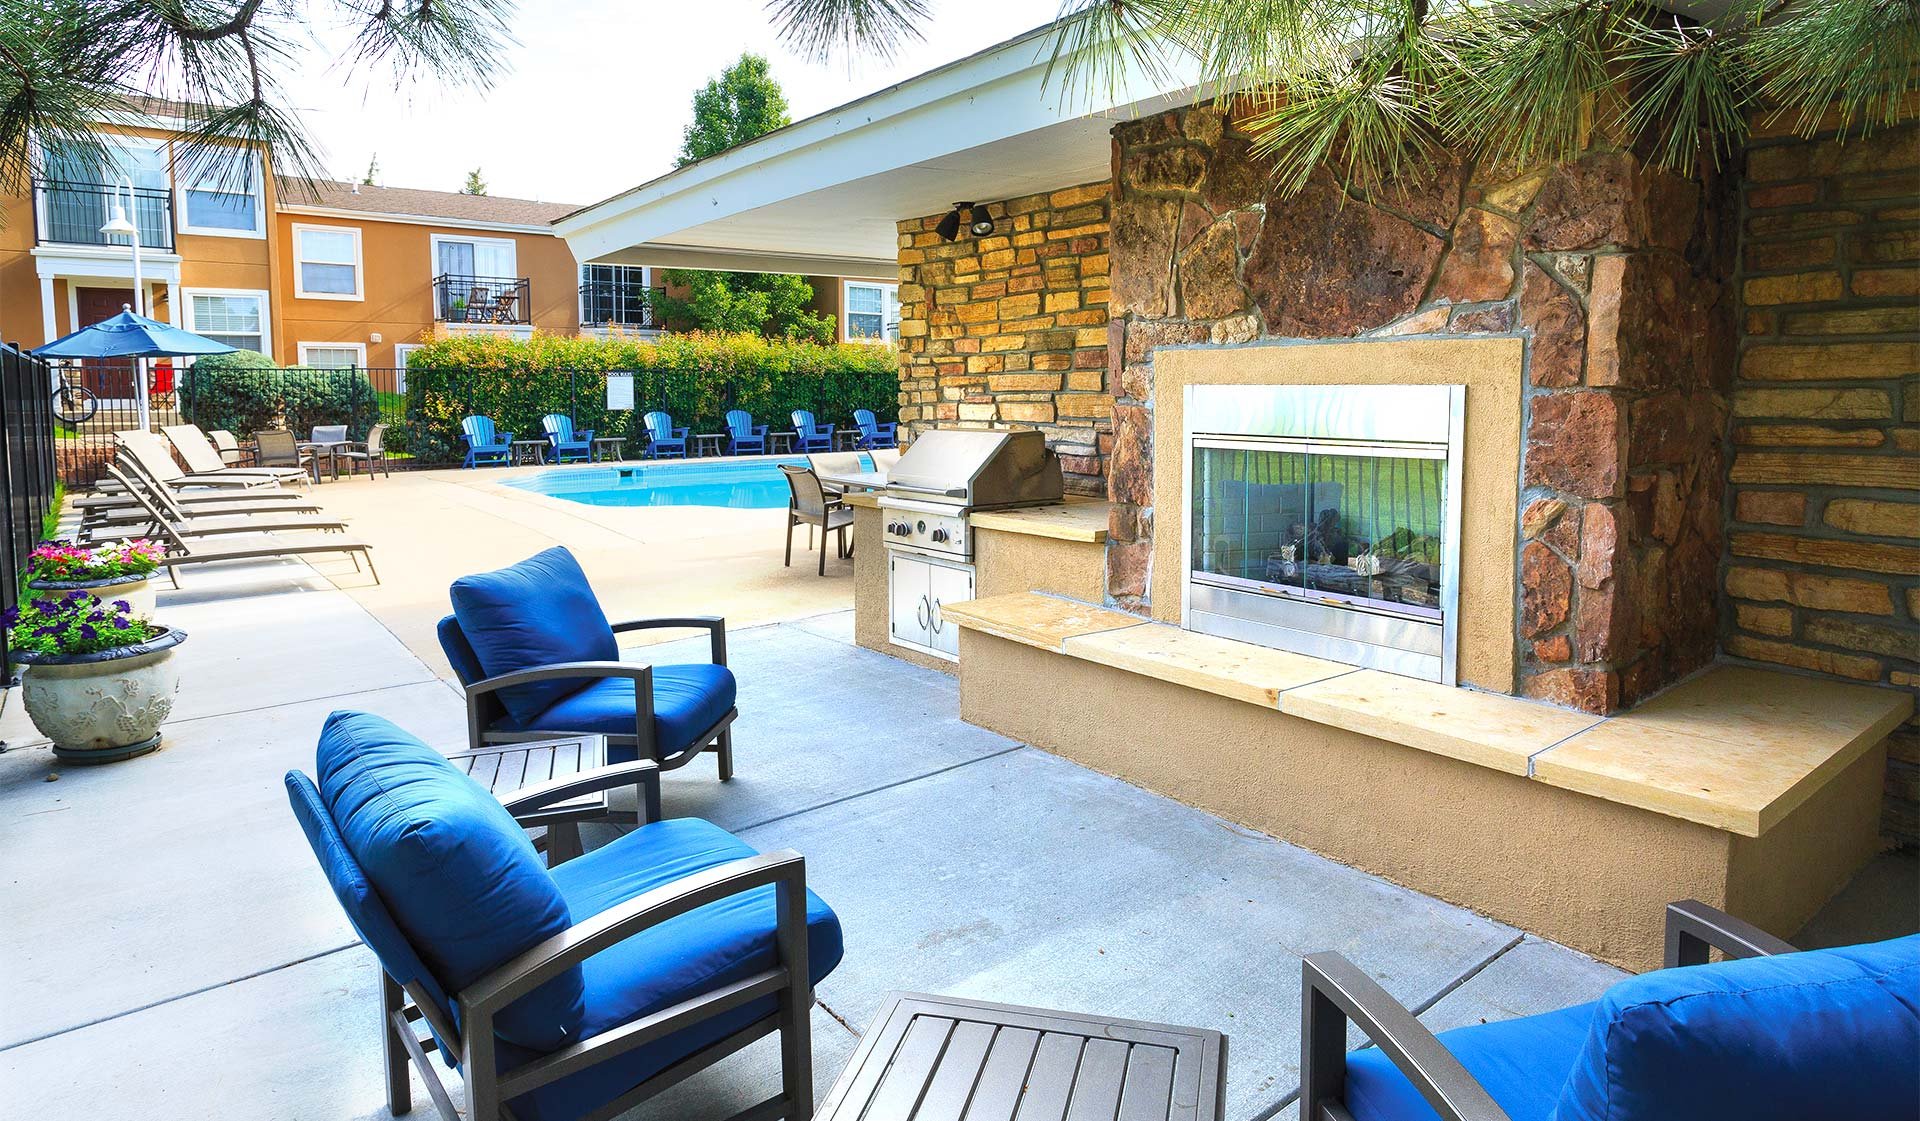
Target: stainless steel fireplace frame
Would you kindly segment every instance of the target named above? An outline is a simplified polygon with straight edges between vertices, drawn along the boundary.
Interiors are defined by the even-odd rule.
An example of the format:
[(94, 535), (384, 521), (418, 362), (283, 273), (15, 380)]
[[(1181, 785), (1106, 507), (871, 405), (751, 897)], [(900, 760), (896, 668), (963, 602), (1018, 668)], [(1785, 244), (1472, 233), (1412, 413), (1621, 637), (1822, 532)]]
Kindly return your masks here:
[[(1184, 388), (1181, 493), (1182, 626), (1188, 629), (1452, 685), (1457, 683), (1458, 618), (1465, 386), (1289, 386), (1189, 385)], [(1424, 611), (1402, 610), (1350, 596), (1193, 571), (1194, 513), (1191, 509), (1195, 447), (1434, 459), (1447, 463), (1443, 494), (1441, 574), (1437, 620)]]

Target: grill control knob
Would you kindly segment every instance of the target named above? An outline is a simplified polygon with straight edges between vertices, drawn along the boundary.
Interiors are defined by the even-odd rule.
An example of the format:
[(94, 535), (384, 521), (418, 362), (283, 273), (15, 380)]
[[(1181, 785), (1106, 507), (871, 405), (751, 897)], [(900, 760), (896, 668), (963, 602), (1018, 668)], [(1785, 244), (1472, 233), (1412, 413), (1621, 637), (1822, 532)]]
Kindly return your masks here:
[(931, 535), (931, 539), (937, 543), (946, 543), (949, 539), (949, 534), (947, 530), (943, 529), (934, 529)]

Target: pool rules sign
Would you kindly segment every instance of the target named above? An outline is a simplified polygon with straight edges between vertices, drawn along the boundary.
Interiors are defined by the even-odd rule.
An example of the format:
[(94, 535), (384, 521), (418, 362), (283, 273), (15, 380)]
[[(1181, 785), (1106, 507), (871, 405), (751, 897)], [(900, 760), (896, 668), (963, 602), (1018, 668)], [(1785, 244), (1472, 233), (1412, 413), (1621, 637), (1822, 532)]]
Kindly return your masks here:
[(606, 387), (606, 409), (610, 411), (631, 411), (634, 407), (634, 376), (631, 372), (621, 371), (610, 371), (607, 376)]

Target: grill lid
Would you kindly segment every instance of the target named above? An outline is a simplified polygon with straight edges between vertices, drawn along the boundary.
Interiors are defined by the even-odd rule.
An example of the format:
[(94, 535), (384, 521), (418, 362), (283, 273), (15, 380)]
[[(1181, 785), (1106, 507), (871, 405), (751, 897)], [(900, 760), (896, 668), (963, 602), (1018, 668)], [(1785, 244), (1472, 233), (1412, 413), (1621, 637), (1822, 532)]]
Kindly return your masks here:
[(1063, 483), (1059, 459), (1045, 444), (1044, 434), (1034, 430), (979, 430), (935, 429), (920, 434), (889, 472), (889, 491), (911, 496), (943, 499), (970, 507), (995, 507), (1042, 504), (1062, 501)]

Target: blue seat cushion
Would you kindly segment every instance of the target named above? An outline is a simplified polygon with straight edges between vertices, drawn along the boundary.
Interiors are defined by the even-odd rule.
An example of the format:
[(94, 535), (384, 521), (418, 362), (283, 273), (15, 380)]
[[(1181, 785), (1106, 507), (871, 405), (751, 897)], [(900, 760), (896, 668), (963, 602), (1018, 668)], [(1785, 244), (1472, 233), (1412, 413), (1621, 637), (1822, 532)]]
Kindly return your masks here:
[[(585, 1012), (581, 1036), (583, 1040), (774, 966), (775, 889), (768, 886), (717, 901), (640, 933), (590, 958), (584, 967)], [(578, 922), (651, 890), (729, 861), (757, 855), (754, 849), (717, 826), (698, 819), (676, 819), (646, 825), (601, 848), (559, 866), (551, 874)], [(513, 1100), (512, 1106), (522, 1121), (556, 1121), (578, 1117), (619, 1096), (672, 1063), (773, 1013), (776, 1001), (767, 997)], [(812, 891), (807, 892), (808, 976), (817, 985), (840, 961), (844, 948), (839, 920)], [(537, 1050), (502, 1045), (498, 1065), (503, 1072), (538, 1057)]]
[[(1460, 1028), (1438, 1034), (1441, 1041), (1514, 1121), (1547, 1121), (1587, 1036), (1595, 1005), (1589, 1003), (1537, 1015)], [(1356, 1121), (1438, 1121), (1438, 1115), (1378, 1047), (1350, 1053), (1347, 1066), (1346, 1104)]]
[(1814, 1117), (1869, 1121), (1911, 1121), (1920, 1115), (1920, 934), (1886, 942), (1658, 971), (1622, 981), (1601, 999), (1585, 1046), (1559, 1105), (1554, 1121), (1652, 1121), (1671, 1118), (1705, 1121), (1800, 1121)]
[[(737, 683), (727, 666), (703, 664), (653, 666), (654, 736), (662, 753), (674, 753), (695, 745), (697, 738), (736, 705)], [(605, 678), (566, 695), (525, 722), (508, 717), (497, 725), (501, 730), (518, 732), (544, 730), (632, 736), (635, 732), (635, 684), (631, 679)]]
[[(487, 677), (562, 663), (618, 660), (618, 644), (582, 569), (569, 551), (557, 546), (504, 569), (461, 577), (451, 585), (450, 596), (457, 623)], [(523, 722), (535, 716), (581, 685), (576, 679), (529, 683), (500, 690), (498, 696), (508, 713)]]
[[(566, 900), (525, 834), (498, 800), (436, 751), (383, 718), (364, 713), (336, 712), (325, 723), (317, 751), (318, 790), (343, 843), (410, 945), (450, 996), (529, 948), (573, 925)], [(504, 1009), (497, 1021), (497, 1035), (530, 1046), (552, 1049), (577, 1040), (583, 1013), (583, 978), (575, 968)]]

